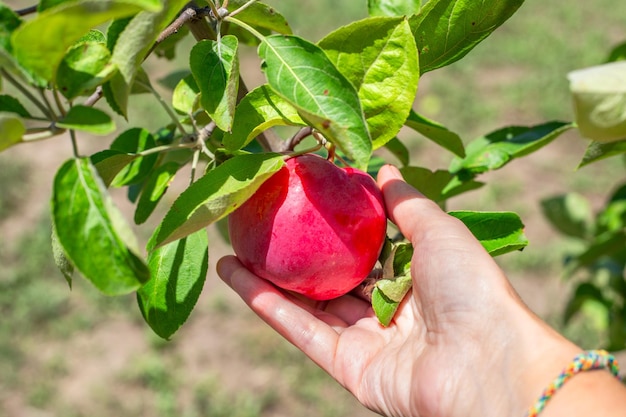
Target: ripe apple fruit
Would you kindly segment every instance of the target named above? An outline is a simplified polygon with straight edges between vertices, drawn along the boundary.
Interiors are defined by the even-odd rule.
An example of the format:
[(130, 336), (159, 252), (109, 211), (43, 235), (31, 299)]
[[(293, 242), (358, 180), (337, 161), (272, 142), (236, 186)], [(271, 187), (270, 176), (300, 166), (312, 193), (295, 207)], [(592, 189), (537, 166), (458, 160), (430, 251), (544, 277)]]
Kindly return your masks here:
[(316, 300), (326, 300), (338, 297), (352, 290), (364, 280), (374, 267), (384, 242), (387, 222), (382, 194), (371, 176), (355, 168), (341, 168), (321, 157), (310, 153), (288, 159), (284, 167), (262, 184), (256, 193), (230, 215), (228, 221), (230, 238), (235, 253), (244, 265), (255, 274), (270, 281), (279, 287), (299, 293)]

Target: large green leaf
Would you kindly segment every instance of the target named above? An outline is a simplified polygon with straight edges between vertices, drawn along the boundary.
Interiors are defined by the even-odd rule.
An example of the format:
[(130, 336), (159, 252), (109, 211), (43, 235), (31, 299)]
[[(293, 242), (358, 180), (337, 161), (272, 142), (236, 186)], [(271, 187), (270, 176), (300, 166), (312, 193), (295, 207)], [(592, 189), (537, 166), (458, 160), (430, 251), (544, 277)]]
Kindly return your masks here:
[(200, 99), (202, 106), (220, 129), (227, 132), (231, 130), (235, 113), (239, 83), (239, 71), (238, 42), (236, 37), (230, 35), (222, 37), (220, 42), (209, 40), (200, 41), (192, 49), (190, 55), (190, 67), (201, 94)]
[(26, 130), (22, 119), (15, 114), (11, 113), (0, 113), (0, 151), (1, 151), (22, 141), (22, 136), (25, 134)]
[(116, 295), (125, 294), (136, 290), (149, 279), (150, 274), (146, 265), (140, 257), (135, 237), (118, 210), (113, 204), (89, 159), (85, 158), (70, 159), (63, 164), (55, 176), (51, 206), (53, 223), (60, 243), (67, 257), (80, 273), (106, 295)]
[(265, 130), (278, 125), (305, 125), (295, 108), (288, 102), (274, 92), (268, 85), (263, 85), (251, 91), (245, 96), (237, 106), (233, 126), (232, 133), (225, 132), (222, 140), (224, 145), (228, 150), (233, 151), (240, 149), (244, 147)]
[(153, 243), (158, 246), (177, 240), (205, 227), (229, 214), (242, 204), (260, 187), (263, 182), (280, 169), (284, 164), (283, 155), (266, 153), (264, 154), (247, 154), (234, 157), (208, 172), (185, 190), (173, 204), (161, 223), (159, 231)]
[(449, 130), (442, 125), (419, 114), (412, 110), (405, 122), (405, 125), (413, 129), (443, 148), (448, 150), (460, 157), (465, 157), (465, 151), (463, 143), (459, 135)]
[[(107, 84), (107, 100), (115, 110), (126, 116), (127, 112), (128, 98), (131, 92), (135, 78), (140, 67), (161, 31), (173, 20), (187, 2), (186, 0), (161, 0), (163, 6), (160, 11), (143, 11), (133, 17), (116, 36), (112, 54), (111, 61), (119, 70)], [(108, 40), (110, 48), (112, 41)]]
[(464, 211), (451, 211), (447, 213), (462, 221), (479, 241), (491, 256), (496, 256), (517, 250), (521, 250), (528, 245), (528, 241), (524, 233), (524, 225), (517, 214), (510, 212), (486, 212)]
[(466, 158), (455, 158), (450, 165), (450, 172), (464, 174), (471, 176), (501, 168), (512, 160), (534, 152), (553, 141), (560, 135), (573, 127), (571, 123), (552, 121), (544, 124), (529, 127), (519, 126), (512, 126), (500, 129), (485, 136), (479, 138), (466, 145)]
[(409, 19), (420, 55), (420, 70), (422, 74), (429, 71), (448, 65), (460, 59), (514, 14), (517, 9), (521, 6), (524, 0), (429, 0), (419, 12)]
[(182, 239), (163, 246), (151, 252), (148, 258), (148, 263), (152, 277), (137, 293), (138, 304), (144, 318), (156, 334), (165, 339), (169, 339), (187, 319), (195, 306), (202, 290), (205, 281), (208, 268), (208, 238), (205, 230), (201, 230)]
[(143, 10), (157, 11), (162, 7), (159, 0), (78, 0), (71, 2), (66, 2), (45, 10), (34, 18), (21, 25), (13, 34), (12, 39), (13, 49), (19, 63), (26, 68), (45, 80), (50, 81), (54, 78), (57, 68), (67, 49), (89, 30), (112, 19), (131, 15)]
[(302, 117), (355, 162), (356, 167), (365, 170), (372, 152), (372, 143), (357, 92), (354, 87), (329, 59), (321, 48), (299, 37), (276, 35), (266, 37), (259, 47), (258, 53), (263, 60), (262, 66), (269, 84), (275, 91), (298, 109)]
[(333, 63), (357, 89), (373, 143), (373, 149), (379, 148), (395, 137), (400, 130), (412, 107), (417, 89), (419, 77), (419, 68), (417, 51), (408, 21), (403, 18), (374, 17), (358, 21), (336, 30), (321, 40), (319, 44)]
[(92, 107), (80, 105), (71, 107), (66, 116), (57, 122), (57, 126), (69, 129), (73, 129), (100, 135), (105, 135), (115, 131), (115, 123), (109, 115), (101, 110)]
[(626, 139), (626, 79), (626, 61), (615, 62), (575, 71), (568, 74), (570, 82), (570, 90), (573, 98), (576, 124), (581, 134), (585, 137), (598, 142), (614, 142)]
[(368, 6), (368, 11), (371, 16), (410, 16), (417, 13), (421, 7), (422, 0), (368, 0), (367, 4)]

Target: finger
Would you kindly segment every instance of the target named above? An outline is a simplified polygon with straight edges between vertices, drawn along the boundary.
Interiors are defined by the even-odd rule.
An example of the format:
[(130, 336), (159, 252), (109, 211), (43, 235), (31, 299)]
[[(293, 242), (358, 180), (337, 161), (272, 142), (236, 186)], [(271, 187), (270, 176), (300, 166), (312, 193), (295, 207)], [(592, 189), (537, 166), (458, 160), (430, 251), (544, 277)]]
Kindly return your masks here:
[[(308, 310), (312, 307), (297, 303), (295, 299), (289, 297), (267, 281), (260, 278), (250, 272), (232, 255), (219, 260), (217, 266), (218, 275), (236, 292), (256, 314), (290, 342), (300, 349), (315, 362), (332, 375), (332, 361), (339, 337), (338, 333), (324, 321)], [(327, 315), (323, 319), (329, 320), (331, 315), (323, 312), (320, 315)]]
[(459, 220), (448, 215), (435, 203), (426, 197), (417, 190), (405, 182), (400, 172), (395, 166), (385, 165), (380, 170), (378, 176), (378, 184), (382, 191), (390, 219), (399, 227), (402, 234), (416, 246), (425, 242), (444, 241), (453, 247), (460, 244), (464, 250), (475, 250), (481, 253), (485, 252), (480, 244)]

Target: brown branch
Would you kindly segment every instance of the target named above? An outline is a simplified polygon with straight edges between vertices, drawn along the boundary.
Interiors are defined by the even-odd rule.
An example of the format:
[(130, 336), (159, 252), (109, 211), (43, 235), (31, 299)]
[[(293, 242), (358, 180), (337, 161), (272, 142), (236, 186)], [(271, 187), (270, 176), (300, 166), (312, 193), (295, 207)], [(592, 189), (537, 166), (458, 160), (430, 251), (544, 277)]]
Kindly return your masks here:
[(90, 107), (95, 105), (97, 101), (99, 101), (103, 96), (103, 90), (102, 86), (98, 86), (93, 94), (85, 100), (84, 105)]
[(26, 7), (22, 9), (16, 10), (15, 9), (15, 13), (19, 16), (25, 16), (37, 12), (37, 5), (33, 5), (33, 6)]

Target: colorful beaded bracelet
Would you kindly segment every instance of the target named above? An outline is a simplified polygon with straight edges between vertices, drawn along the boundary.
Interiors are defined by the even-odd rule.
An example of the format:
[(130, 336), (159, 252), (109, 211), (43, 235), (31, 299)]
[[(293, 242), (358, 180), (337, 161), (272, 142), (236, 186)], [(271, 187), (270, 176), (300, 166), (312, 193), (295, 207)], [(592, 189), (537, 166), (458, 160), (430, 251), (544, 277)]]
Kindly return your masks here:
[(605, 350), (590, 350), (577, 355), (574, 359), (543, 392), (537, 401), (527, 412), (526, 417), (537, 417), (558, 389), (563, 386), (566, 381), (576, 374), (583, 371), (598, 369), (608, 369), (613, 375), (619, 379), (619, 367), (615, 358)]

